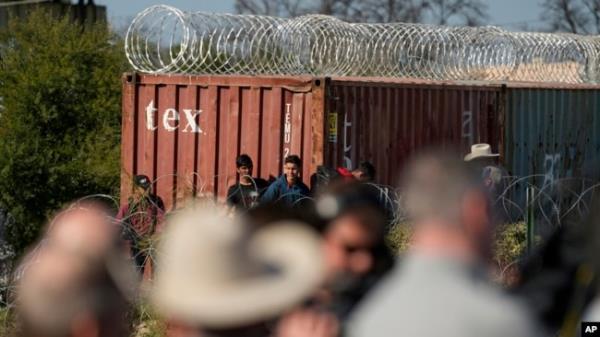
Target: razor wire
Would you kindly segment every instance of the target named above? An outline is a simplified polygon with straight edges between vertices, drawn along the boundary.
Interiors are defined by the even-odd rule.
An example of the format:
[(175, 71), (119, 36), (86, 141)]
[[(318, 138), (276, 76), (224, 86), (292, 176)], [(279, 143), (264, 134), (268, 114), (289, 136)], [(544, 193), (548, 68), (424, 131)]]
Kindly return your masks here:
[(131, 22), (125, 40), (125, 50), (129, 61), (136, 71), (155, 74), (214, 74), (400, 77), (439, 80), (481, 80), (580, 83), (599, 83), (600, 77), (598, 67), (600, 60), (600, 38), (582, 35), (521, 32), (514, 33), (495, 27), (455, 27), (400, 23), (350, 23), (325, 15), (307, 15), (289, 19), (266, 16), (187, 12), (165, 5), (157, 5), (140, 12)]

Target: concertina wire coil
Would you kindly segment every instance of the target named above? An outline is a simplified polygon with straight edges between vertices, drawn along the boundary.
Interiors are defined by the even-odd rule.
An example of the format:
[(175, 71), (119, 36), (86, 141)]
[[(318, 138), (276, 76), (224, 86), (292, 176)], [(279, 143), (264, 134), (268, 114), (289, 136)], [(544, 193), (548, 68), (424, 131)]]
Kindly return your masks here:
[(399, 23), (348, 23), (330, 16), (318, 15), (307, 15), (289, 19), (266, 16), (187, 12), (165, 5), (157, 5), (144, 10), (135, 17), (128, 29), (125, 41), (125, 49), (128, 60), (136, 71), (154, 74), (221, 74), (398, 77), (443, 80), (524, 81), (536, 82), (600, 83), (598, 68), (600, 61), (600, 38), (582, 35), (520, 32), (509, 32), (496, 27), (455, 27)]

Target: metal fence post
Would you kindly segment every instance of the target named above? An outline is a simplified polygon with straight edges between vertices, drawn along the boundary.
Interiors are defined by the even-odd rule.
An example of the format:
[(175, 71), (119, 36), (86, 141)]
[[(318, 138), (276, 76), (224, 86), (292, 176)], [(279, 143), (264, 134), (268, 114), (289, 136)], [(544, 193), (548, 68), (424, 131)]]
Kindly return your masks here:
[(527, 252), (529, 253), (532, 251), (534, 243), (535, 228), (534, 213), (534, 206), (533, 206), (535, 195), (535, 187), (529, 186), (526, 190), (526, 217), (525, 222), (526, 220), (526, 238)]

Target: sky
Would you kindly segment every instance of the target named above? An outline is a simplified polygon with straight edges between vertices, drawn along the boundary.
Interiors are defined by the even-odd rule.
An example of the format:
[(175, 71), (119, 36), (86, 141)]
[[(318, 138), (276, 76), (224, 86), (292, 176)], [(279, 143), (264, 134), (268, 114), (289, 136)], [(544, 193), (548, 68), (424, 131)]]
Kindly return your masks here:
[[(234, 4), (235, 0), (95, 0), (96, 4), (107, 6), (109, 20), (117, 28), (125, 26), (126, 27), (134, 16), (145, 8), (158, 4), (164, 4), (173, 6), (183, 10), (203, 11), (214, 12), (234, 12)], [(539, 3), (543, 0), (481, 0), (488, 5), (488, 12), (490, 16), (490, 25), (500, 26), (512, 30), (522, 30), (524, 25), (533, 30), (543, 25), (540, 20), (541, 10)]]

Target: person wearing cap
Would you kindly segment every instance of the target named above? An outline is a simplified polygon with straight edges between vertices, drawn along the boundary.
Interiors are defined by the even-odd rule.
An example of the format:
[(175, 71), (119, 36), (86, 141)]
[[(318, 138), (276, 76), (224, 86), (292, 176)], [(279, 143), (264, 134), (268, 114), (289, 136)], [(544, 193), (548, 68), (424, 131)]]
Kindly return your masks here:
[(300, 303), (323, 281), (322, 254), (318, 235), (304, 224), (294, 221), (281, 221), (252, 230), (244, 218), (237, 216), (227, 216), (227, 211), (219, 206), (209, 202), (194, 206), (177, 214), (171, 219), (158, 248), (157, 270), (151, 298), (156, 308), (168, 321), (168, 336), (261, 337), (270, 335), (269, 323), (287, 310)]
[(145, 240), (149, 240), (156, 232), (160, 232), (164, 220), (165, 208), (163, 200), (152, 192), (150, 179), (145, 175), (135, 175), (132, 186), (132, 193), (126, 204), (121, 207), (116, 217), (122, 224), (124, 237), (130, 248), (131, 254), (139, 271), (142, 272), (147, 261), (148, 254), (144, 251), (143, 246)]
[(289, 207), (301, 206), (303, 200), (307, 200), (310, 193), (308, 187), (302, 182), (301, 178), (302, 160), (296, 155), (288, 155), (284, 161), (283, 174), (269, 186), (261, 198), (261, 203), (265, 204), (274, 203), (280, 204)]
[(487, 270), (491, 259), (494, 228), (491, 217), (489, 196), (482, 186), (479, 179), (472, 174), (465, 162), (446, 152), (424, 153), (407, 166), (402, 182), (403, 203), (412, 227), (411, 244), (401, 263), (396, 266), (355, 312), (348, 331), (350, 336), (386, 337), (390, 336), (420, 336), (474, 337), (491, 336), (531, 337), (543, 334), (534, 317), (523, 302), (505, 293), (491, 281)]
[(249, 209), (258, 205), (259, 196), (264, 190), (268, 184), (264, 179), (252, 177), (253, 169), (253, 163), (251, 158), (245, 154), (241, 154), (236, 160), (237, 173), (239, 178), (237, 183), (229, 187), (227, 194), (227, 203), (232, 206), (243, 209)]
[(106, 209), (94, 203), (76, 203), (57, 215), (36, 247), (26, 257), (17, 270), (16, 318), (20, 336), (39, 337), (117, 337), (128, 336), (131, 325), (127, 320), (127, 315), (136, 299), (136, 287), (138, 283), (134, 266), (120, 248), (119, 229)]

